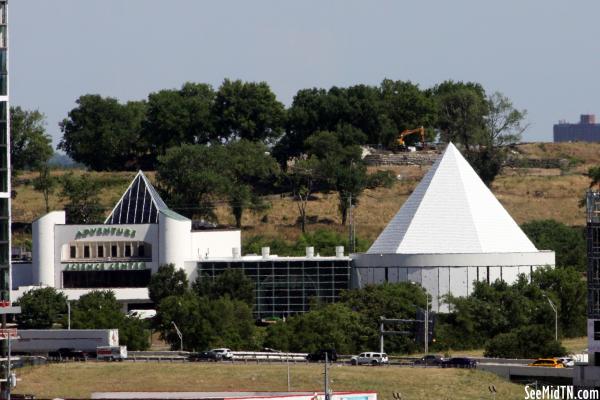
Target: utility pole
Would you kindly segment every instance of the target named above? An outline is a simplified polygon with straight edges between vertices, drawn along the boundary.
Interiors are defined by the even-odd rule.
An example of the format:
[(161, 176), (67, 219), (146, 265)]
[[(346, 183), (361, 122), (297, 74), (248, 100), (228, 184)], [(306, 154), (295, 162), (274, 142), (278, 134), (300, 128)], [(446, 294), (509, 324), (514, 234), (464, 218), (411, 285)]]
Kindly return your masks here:
[(424, 341), (424, 350), (426, 356), (428, 354), (428, 350), (429, 326), (429, 297), (427, 293), (426, 294), (426, 305), (425, 309), (424, 328), (424, 336), (425, 334)]
[(324, 385), (324, 399), (326, 400), (330, 400), (329, 389), (328, 367), (328, 352), (325, 352), (325, 358)]
[(174, 326), (176, 333), (180, 340), (180, 351), (183, 351), (183, 339), (182, 334), (178, 327), (177, 326), (174, 321), (171, 321), (171, 324)]

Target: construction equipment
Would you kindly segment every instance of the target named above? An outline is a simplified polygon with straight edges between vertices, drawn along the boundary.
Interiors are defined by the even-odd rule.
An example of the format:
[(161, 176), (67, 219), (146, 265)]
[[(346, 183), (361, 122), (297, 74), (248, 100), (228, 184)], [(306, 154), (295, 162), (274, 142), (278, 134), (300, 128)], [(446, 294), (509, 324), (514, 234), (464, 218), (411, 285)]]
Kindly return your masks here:
[(416, 133), (419, 133), (421, 138), (423, 149), (425, 149), (425, 130), (423, 126), (420, 127), (415, 129), (408, 130), (408, 129), (401, 132), (398, 137), (396, 141), (399, 148), (404, 149), (406, 149), (406, 144), (404, 140), (405, 137)]

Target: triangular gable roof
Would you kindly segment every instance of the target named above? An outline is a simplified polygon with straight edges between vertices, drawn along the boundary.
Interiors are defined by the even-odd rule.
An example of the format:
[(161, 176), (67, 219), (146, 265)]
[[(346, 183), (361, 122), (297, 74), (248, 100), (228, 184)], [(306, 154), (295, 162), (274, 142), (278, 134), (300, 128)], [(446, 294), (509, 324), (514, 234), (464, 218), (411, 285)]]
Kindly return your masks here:
[(111, 213), (105, 221), (105, 224), (135, 224), (158, 223), (158, 213), (170, 210), (169, 209), (156, 190), (142, 171), (140, 170), (113, 209)]
[(445, 151), (428, 172), (410, 196), (366, 253), (391, 254), (395, 253), (408, 254), (536, 252), (536, 248), (453, 144), (451, 142)]

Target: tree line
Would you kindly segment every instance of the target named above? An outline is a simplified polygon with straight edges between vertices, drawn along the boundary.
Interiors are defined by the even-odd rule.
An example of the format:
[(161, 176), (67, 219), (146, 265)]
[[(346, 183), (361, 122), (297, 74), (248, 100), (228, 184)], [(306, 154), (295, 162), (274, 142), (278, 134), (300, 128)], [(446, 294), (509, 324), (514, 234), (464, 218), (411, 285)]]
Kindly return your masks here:
[[(180, 340), (173, 327), (173, 321), (182, 332), (184, 350), (199, 351), (215, 347), (228, 347), (238, 350), (259, 350), (270, 348), (284, 351), (309, 352), (332, 347), (343, 355), (379, 348), (379, 318), (417, 319), (418, 311), (427, 305), (427, 294), (420, 285), (412, 283), (386, 283), (343, 291), (337, 303), (323, 303), (313, 298), (309, 311), (282, 319), (277, 319), (266, 327), (257, 325), (253, 315), (255, 283), (238, 269), (228, 269), (214, 279), (200, 277), (190, 284), (184, 271), (172, 265), (162, 265), (151, 279), (148, 292), (157, 309), (157, 317), (150, 323), (125, 316), (111, 291), (94, 291), (73, 302), (71, 323), (74, 328), (106, 329), (119, 328), (122, 343), (132, 349), (145, 349), (148, 345), (148, 329), (153, 328), (174, 349), (180, 349)], [(493, 282), (475, 282), (472, 294), (467, 297), (445, 296), (442, 300), (450, 306), (450, 312), (436, 315), (430, 347), (434, 352), (484, 348), (488, 357), (530, 358), (563, 355), (566, 351), (554, 337), (554, 314), (549, 300), (558, 308), (558, 339), (583, 336), (586, 330), (586, 286), (581, 274), (571, 267), (540, 268), (528, 278), (522, 275), (512, 285), (500, 280)], [(16, 318), (20, 328), (47, 328), (66, 325), (66, 298), (52, 287), (30, 290), (19, 301), (23, 312)], [(395, 327), (409, 334), (386, 337), (386, 353), (409, 354), (422, 349), (422, 331), (417, 323)]]

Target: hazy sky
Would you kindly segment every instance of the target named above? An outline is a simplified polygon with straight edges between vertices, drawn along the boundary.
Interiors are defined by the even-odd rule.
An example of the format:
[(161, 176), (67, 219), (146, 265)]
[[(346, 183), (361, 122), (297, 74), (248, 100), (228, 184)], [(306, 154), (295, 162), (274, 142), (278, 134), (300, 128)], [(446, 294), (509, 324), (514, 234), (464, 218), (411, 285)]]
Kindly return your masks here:
[(267, 81), (282, 102), (289, 105), (298, 88), (344, 86), (360, 83), (377, 84), (384, 78), (412, 81), (425, 88), (447, 79), (478, 81), (490, 92), (499, 90), (512, 99), (517, 107), (527, 109), (530, 127), (523, 139), (529, 141), (552, 140), (552, 124), (561, 119), (578, 120), (580, 113), (600, 113), (600, 22), (600, 1), (513, 0), (492, 1), (348, 1), (303, 1), (99, 0), (12, 0), (9, 4), (11, 99), (13, 105), (38, 109), (47, 115), (48, 129), (57, 144), (61, 134), (58, 125), (81, 94), (96, 93), (124, 100), (145, 98), (149, 92), (165, 88), (176, 88), (186, 81), (207, 82), (217, 87), (224, 78)]

